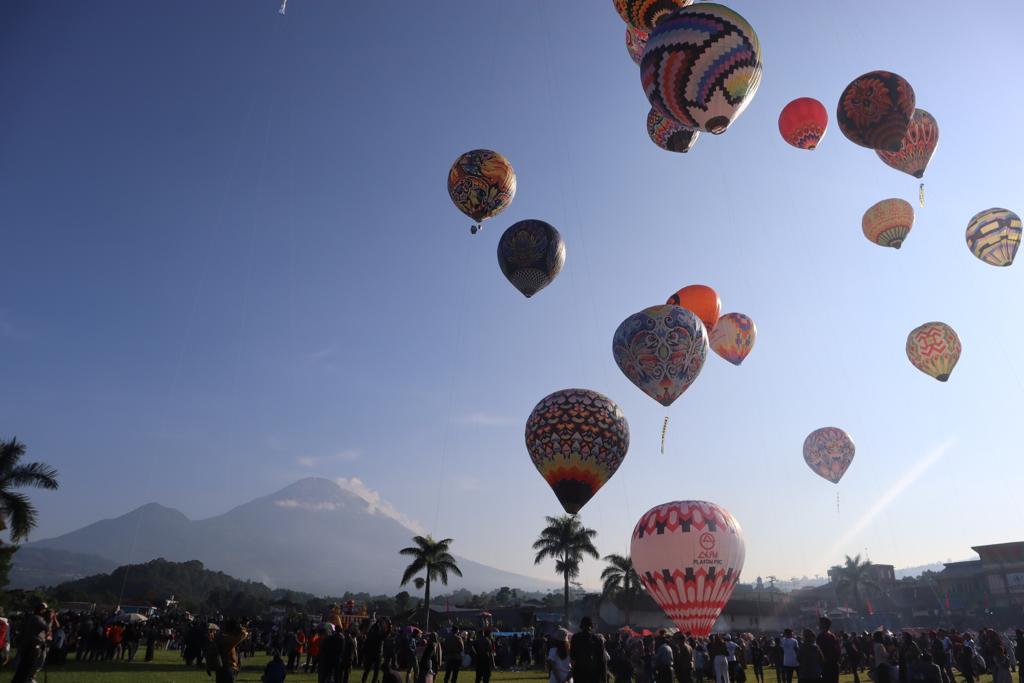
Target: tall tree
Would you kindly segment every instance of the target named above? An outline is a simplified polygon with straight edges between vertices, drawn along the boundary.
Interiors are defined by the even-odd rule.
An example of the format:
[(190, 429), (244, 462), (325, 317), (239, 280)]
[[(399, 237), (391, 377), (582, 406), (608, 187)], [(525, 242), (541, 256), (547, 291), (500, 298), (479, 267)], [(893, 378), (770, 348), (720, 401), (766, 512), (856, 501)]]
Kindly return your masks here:
[(429, 534), (427, 537), (417, 536), (412, 539), (415, 545), (401, 549), (400, 554), (412, 557), (412, 561), (406, 568), (401, 580), (401, 585), (406, 585), (413, 577), (422, 572), (425, 574), (414, 583), (419, 588), (421, 580), (425, 590), (424, 601), (424, 631), (429, 632), (430, 596), (431, 581), (440, 580), (442, 584), (447, 585), (449, 572), (461, 577), (463, 575), (454, 558), (449, 552), (453, 539), (448, 538), (435, 541)]
[(833, 573), (835, 580), (835, 587), (837, 594), (849, 596), (858, 608), (865, 604), (868, 593), (879, 590), (879, 585), (870, 575), (872, 564), (870, 560), (861, 561), (861, 557), (858, 553), (855, 557), (846, 556), (844, 565), (835, 567)]
[(534, 564), (539, 564), (549, 558), (554, 559), (556, 572), (564, 578), (564, 592), (563, 601), (565, 625), (569, 626), (569, 588), (570, 580), (579, 577), (580, 566), (586, 554), (598, 560), (600, 556), (592, 541), (598, 533), (594, 530), (587, 528), (574, 516), (564, 515), (556, 517), (546, 516), (547, 525), (543, 530), (532, 548), (537, 551)]
[(630, 557), (616, 554), (609, 554), (604, 559), (609, 565), (601, 572), (601, 578), (603, 582), (602, 599), (610, 597), (614, 599), (618, 598), (623, 606), (626, 627), (630, 622), (630, 613), (637, 600), (644, 591), (640, 578), (633, 566)]
[[(19, 488), (30, 487), (49, 489), (58, 489), (57, 470), (43, 463), (20, 463), (26, 452), (25, 444), (13, 438), (8, 441), (0, 440), (0, 531), (10, 530), (10, 539), (15, 544), (26, 538), (37, 523), (37, 510), (26, 495), (14, 490)], [(0, 587), (4, 587), (8, 582), (8, 574), (12, 558), (17, 549), (17, 545), (10, 545), (0, 542)]]

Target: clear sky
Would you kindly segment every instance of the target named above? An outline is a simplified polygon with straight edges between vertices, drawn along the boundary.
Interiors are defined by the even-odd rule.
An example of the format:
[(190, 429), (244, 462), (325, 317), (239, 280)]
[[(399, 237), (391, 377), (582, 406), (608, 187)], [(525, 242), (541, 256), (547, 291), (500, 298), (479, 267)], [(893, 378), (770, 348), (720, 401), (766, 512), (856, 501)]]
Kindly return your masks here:
[[(274, 0), (164, 2), (13, 0), (0, 4), (0, 341), (0, 433), (26, 441), (30, 456), (60, 469), (61, 492), (37, 494), (40, 539), (156, 500), (196, 518), (215, 514), (305, 476), (354, 477), (466, 556), (514, 571), (548, 575), (552, 567), (534, 568), (529, 547), (547, 515), (562, 511), (525, 453), (522, 425), (536, 401), (557, 388), (588, 387), (606, 393), (621, 405), (631, 425), (632, 447), (620, 471), (582, 512), (603, 553), (627, 551), (632, 525), (647, 508), (673, 499), (710, 499), (734, 512), (747, 536), (746, 577), (818, 575), (848, 552), (903, 566), (970, 556), (970, 545), (1022, 539), (1020, 409), (1024, 395), (1022, 265), (997, 270), (972, 257), (963, 233), (972, 214), (996, 205), (1024, 212), (1019, 45), (1024, 5), (1014, 0), (962, 3), (733, 0), (760, 35), (765, 65), (761, 88), (743, 116), (721, 137), (703, 136), (687, 156), (662, 152), (645, 135), (646, 101), (611, 0), (386, 3), (291, 0), (283, 18)], [(839, 93), (857, 75), (881, 67), (904, 75), (941, 126), (941, 143), (926, 176), (927, 203), (901, 251), (873, 246), (861, 235), (860, 216), (874, 201), (897, 195), (916, 203), (917, 183), (846, 140), (834, 125), (815, 153), (793, 150), (777, 134), (777, 113), (793, 97), (817, 97), (833, 115)], [(667, 454), (658, 453), (663, 410), (619, 373), (610, 354), (612, 332), (622, 319), (692, 282), (714, 286), (726, 311), (746, 312), (758, 322), (758, 345), (739, 369), (712, 355), (695, 385), (671, 407)], [(501, 150), (518, 170), (519, 191), (512, 206), (474, 238), (445, 192), (446, 171), (459, 153), (479, 146)], [(527, 301), (500, 275), (494, 249), (503, 228), (526, 217), (550, 221), (568, 241), (567, 265), (554, 285)], [(964, 355), (947, 385), (914, 370), (903, 353), (907, 332), (930, 320), (945, 320), (962, 336)], [(847, 428), (857, 443), (857, 457), (838, 489), (809, 471), (800, 454), (805, 434), (827, 424)], [(593, 585), (602, 565), (588, 561), (583, 582)]]

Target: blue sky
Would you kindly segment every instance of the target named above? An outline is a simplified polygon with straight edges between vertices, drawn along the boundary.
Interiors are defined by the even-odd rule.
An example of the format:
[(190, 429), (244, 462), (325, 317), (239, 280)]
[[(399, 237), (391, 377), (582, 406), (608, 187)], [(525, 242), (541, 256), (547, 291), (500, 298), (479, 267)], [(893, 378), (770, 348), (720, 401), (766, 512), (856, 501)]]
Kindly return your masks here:
[[(1016, 425), (1023, 396), (1021, 268), (989, 268), (969, 254), (962, 234), (972, 214), (996, 205), (1024, 212), (1019, 73), (1010, 55), (1024, 7), (1011, 0), (952, 5), (874, 0), (856, 3), (734, 1), (760, 35), (765, 77), (752, 105), (724, 136), (703, 136), (687, 156), (662, 152), (646, 139), (646, 100), (611, 1), (366, 3), (291, 0), (287, 17), (276, 15), (277, 0), (157, 3), (16, 1), (0, 5), (0, 220), (5, 266), (0, 272), (0, 433), (27, 441), (31, 455), (60, 469), (61, 492), (37, 494), (40, 539), (156, 499), (196, 517), (213, 515), (307, 475), (356, 478), (421, 526), (454, 539), (459, 553), (514, 571), (537, 573), (529, 547), (547, 515), (561, 510), (524, 451), (522, 427), (535, 402), (553, 390), (577, 385), (603, 391), (620, 404), (631, 423), (632, 445), (624, 466), (582, 513), (604, 552), (626, 552), (633, 524), (646, 509), (671, 499), (700, 498), (723, 504), (740, 520), (748, 540), (746, 575), (811, 576), (856, 551), (899, 566), (969, 556), (971, 545), (1020, 539), (1019, 486), (1024, 477)], [(795, 151), (778, 137), (777, 113), (793, 97), (817, 97), (833, 115), (839, 93), (857, 74), (881, 68), (901, 73), (942, 127), (940, 146), (926, 175), (927, 203), (901, 251), (873, 246), (860, 233), (860, 215), (877, 200), (896, 195), (915, 202), (918, 184), (830, 129), (817, 152)], [(658, 454), (663, 409), (622, 377), (610, 355), (610, 338), (620, 320), (691, 282), (714, 286), (726, 311), (746, 312), (758, 322), (758, 346), (740, 369), (711, 356), (697, 382), (671, 407), (667, 454)], [(518, 170), (515, 203), (474, 239), (444, 190), (446, 171), (458, 153), (480, 146), (501, 150)], [(567, 240), (567, 265), (554, 285), (527, 301), (502, 278), (493, 253), (501, 230), (524, 217), (548, 220)], [(965, 352), (948, 384), (939, 384), (909, 366), (903, 348), (909, 330), (934, 319), (958, 330)], [(805, 434), (827, 424), (849, 430), (858, 455), (838, 489), (809, 472), (800, 455)], [(583, 581), (594, 584), (601, 564), (588, 563)]]

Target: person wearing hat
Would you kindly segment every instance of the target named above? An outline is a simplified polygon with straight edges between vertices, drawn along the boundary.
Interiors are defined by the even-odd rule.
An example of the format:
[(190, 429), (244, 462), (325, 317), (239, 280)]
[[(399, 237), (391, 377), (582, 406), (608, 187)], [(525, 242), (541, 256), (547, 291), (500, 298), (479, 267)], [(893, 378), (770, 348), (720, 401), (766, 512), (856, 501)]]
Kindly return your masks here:
[(18, 651), (19, 663), (11, 683), (31, 683), (37, 670), (41, 668), (45, 661), (44, 652), (51, 625), (55, 622), (54, 615), (49, 609), (46, 603), (41, 602), (36, 605), (34, 612), (26, 617), (21, 625)]

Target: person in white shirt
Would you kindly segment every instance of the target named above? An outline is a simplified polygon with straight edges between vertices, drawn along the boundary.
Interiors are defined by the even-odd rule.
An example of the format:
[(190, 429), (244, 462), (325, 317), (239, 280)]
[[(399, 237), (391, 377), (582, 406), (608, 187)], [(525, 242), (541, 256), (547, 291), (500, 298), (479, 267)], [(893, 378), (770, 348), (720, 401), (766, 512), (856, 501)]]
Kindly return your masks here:
[(557, 639), (557, 642), (549, 650), (547, 656), (547, 660), (549, 668), (549, 683), (569, 683), (572, 679), (572, 674), (571, 661), (569, 657), (569, 641), (567, 632), (561, 631), (565, 635)]
[(783, 651), (783, 683), (792, 683), (794, 673), (799, 667), (798, 657), (799, 643), (793, 636), (792, 629), (786, 628), (780, 643)]

